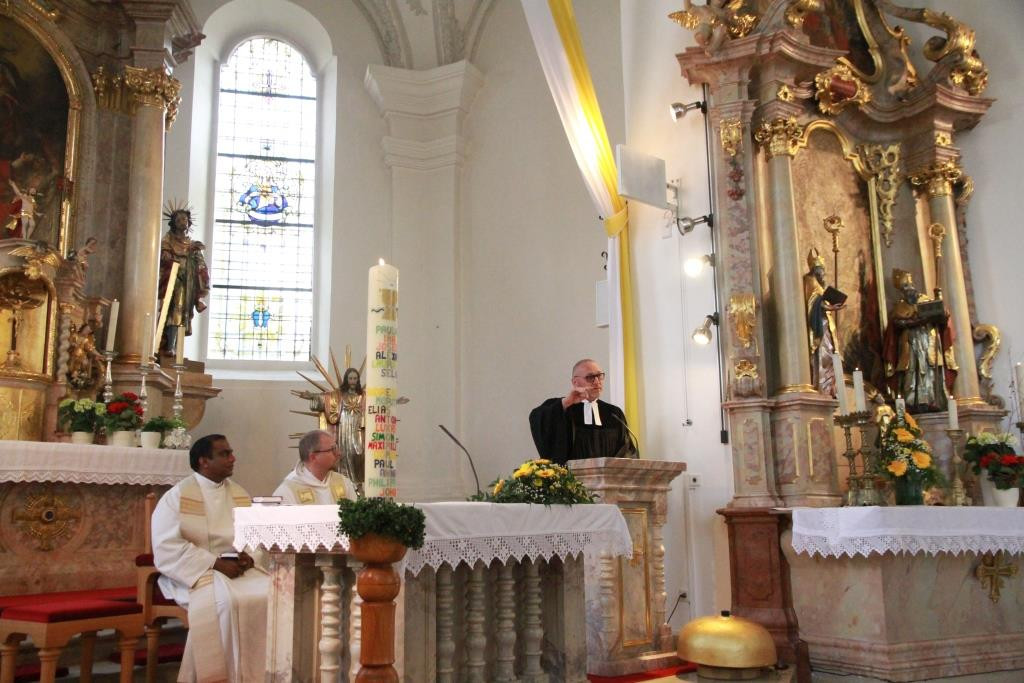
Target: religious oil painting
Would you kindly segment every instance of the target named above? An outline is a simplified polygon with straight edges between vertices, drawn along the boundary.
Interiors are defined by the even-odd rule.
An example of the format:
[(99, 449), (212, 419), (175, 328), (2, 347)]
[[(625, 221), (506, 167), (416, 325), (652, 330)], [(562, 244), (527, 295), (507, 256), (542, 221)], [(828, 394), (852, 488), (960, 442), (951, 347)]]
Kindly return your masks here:
[(65, 189), (64, 172), (69, 110), (69, 99), (64, 81), (56, 63), (44, 47), (20, 24), (6, 18), (0, 25), (0, 239), (28, 239), (44, 241), (54, 247), (59, 247), (62, 203)]
[(804, 31), (813, 45), (844, 51), (849, 62), (862, 73), (869, 76), (873, 75), (876, 70), (870, 51), (869, 45), (858, 20), (858, 12), (854, 2), (826, 2), (822, 12), (807, 12), (804, 22)]
[[(871, 220), (867, 187), (843, 152), (839, 139), (830, 130), (815, 130), (810, 135), (807, 148), (797, 155), (793, 163), (794, 187), (801, 271), (810, 272), (808, 257), (812, 249), (816, 249), (824, 266), (826, 286), (832, 286), (847, 295), (844, 307), (835, 313), (836, 341), (845, 371), (849, 373), (858, 368), (864, 372), (865, 380), (877, 387), (884, 386), (884, 365), (881, 352), (882, 331), (878, 299), (878, 277), (874, 267)], [(842, 221), (837, 237), (838, 256), (834, 250), (833, 235), (825, 228), (825, 219), (834, 215)]]

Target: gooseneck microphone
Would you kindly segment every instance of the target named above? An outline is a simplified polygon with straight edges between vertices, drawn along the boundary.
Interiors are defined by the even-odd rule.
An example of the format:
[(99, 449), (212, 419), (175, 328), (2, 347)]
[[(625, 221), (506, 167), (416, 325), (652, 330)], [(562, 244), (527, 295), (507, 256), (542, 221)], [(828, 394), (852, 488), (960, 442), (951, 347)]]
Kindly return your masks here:
[(476, 484), (477, 495), (483, 496), (479, 480), (474, 463), (468, 451), (458, 439), (443, 425), (438, 424), (439, 428), (464, 452), (468, 460), (472, 470)]

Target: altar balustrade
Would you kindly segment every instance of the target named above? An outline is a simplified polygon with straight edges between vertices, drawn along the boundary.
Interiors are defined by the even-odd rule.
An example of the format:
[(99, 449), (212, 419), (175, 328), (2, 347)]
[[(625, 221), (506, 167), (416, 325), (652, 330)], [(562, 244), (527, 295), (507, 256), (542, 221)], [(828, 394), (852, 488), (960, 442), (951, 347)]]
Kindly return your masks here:
[(799, 626), (799, 636), (808, 648), (812, 669), (893, 681), (912, 681), (987, 673), (992, 681), (1023, 680), (1024, 665), (1024, 577), (1019, 576), (1020, 557), (1024, 550), (1024, 508), (899, 506), (895, 507), (793, 508), (791, 530), (782, 533), (781, 546), (789, 565), (793, 606)]
[[(615, 505), (542, 506), (478, 503), (433, 503), (418, 505), (426, 514), (426, 540), (422, 549), (409, 552), (399, 568), (403, 579), (397, 607), (396, 668), (403, 681), (553, 681), (586, 682), (587, 662), (583, 564), (602, 557), (631, 556), (633, 546), (625, 520)], [(358, 566), (348, 554), (348, 540), (337, 532), (338, 512), (335, 506), (257, 506), (236, 509), (236, 548), (269, 551), (273, 581), (268, 610), (267, 681), (353, 680), (358, 669), (361, 629), (354, 579)]]

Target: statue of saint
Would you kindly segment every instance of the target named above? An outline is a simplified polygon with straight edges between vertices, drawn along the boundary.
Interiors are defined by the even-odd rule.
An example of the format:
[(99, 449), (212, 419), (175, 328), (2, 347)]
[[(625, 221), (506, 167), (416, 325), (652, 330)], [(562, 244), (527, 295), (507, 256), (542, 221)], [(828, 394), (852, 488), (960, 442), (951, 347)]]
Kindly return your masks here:
[(948, 395), (958, 370), (953, 353), (953, 332), (948, 313), (942, 306), (940, 301), (934, 301), (916, 290), (910, 273), (900, 269), (893, 269), (893, 284), (902, 294), (902, 299), (895, 304), (889, 316), (889, 323), (883, 337), (883, 356), (886, 374), (893, 392), (903, 397), (910, 412), (928, 412), (946, 410)]
[(343, 462), (347, 463), (352, 476), (353, 481), (362, 483), (364, 479), (364, 417), (365, 393), (361, 383), (359, 371), (350, 367), (345, 371), (343, 384), (340, 391), (340, 411), (337, 429), (337, 439), (343, 458)]
[[(168, 221), (168, 230), (161, 242), (159, 273), (159, 296), (162, 303), (169, 290), (171, 297), (166, 320), (162, 332), (160, 349), (165, 354), (175, 353), (178, 326), (184, 326), (186, 335), (192, 335), (192, 320), (196, 312), (201, 312), (208, 307), (204, 299), (208, 294), (210, 287), (208, 270), (203, 252), (205, 246), (201, 241), (190, 239), (189, 234), (193, 224), (190, 210), (186, 207), (170, 208), (164, 214)], [(175, 281), (168, 283), (172, 266), (176, 261), (179, 265)]]
[(809, 271), (803, 277), (804, 296), (807, 314), (809, 344), (811, 359), (812, 383), (822, 393), (831, 397), (837, 397), (837, 382), (841, 383), (845, 380), (836, 377), (833, 361), (833, 354), (839, 353), (835, 312), (843, 308), (846, 303), (829, 303), (826, 299), (825, 268), (824, 261), (816, 248), (812, 247), (807, 257)]
[(96, 350), (94, 334), (90, 324), (86, 322), (79, 326), (72, 326), (69, 332), (68, 343), (68, 365), (67, 374), (68, 384), (77, 391), (92, 388), (98, 385), (103, 372), (103, 356)]

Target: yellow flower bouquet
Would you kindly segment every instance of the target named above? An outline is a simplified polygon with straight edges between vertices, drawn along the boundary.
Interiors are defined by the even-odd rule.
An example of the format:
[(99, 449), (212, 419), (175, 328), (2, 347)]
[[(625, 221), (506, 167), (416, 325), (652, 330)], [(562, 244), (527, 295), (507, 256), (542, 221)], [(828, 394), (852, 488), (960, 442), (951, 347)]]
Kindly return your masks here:
[(891, 480), (894, 485), (897, 504), (923, 504), (923, 490), (944, 484), (945, 480), (935, 465), (930, 445), (923, 439), (921, 430), (911, 414), (899, 413), (886, 427), (880, 439), (879, 474)]
[(595, 497), (572, 473), (569, 469), (545, 459), (535, 459), (524, 462), (510, 476), (497, 479), (491, 483), (482, 497), (476, 495), (474, 499), (500, 503), (531, 503), (548, 505), (559, 504), (586, 504), (595, 502)]

